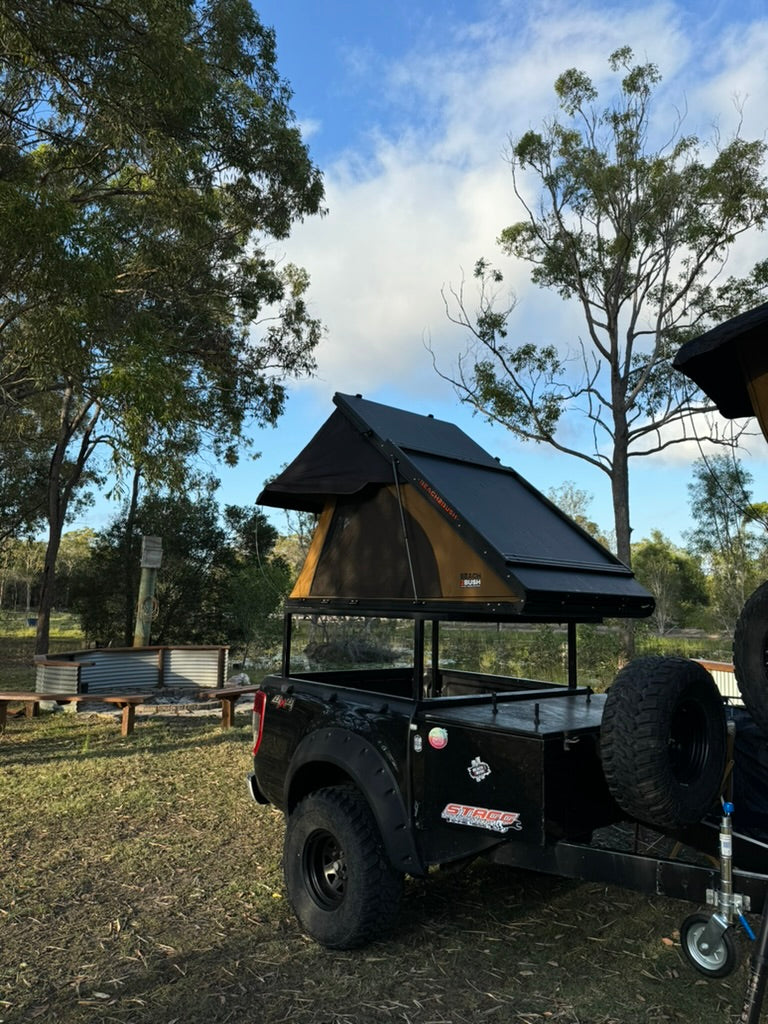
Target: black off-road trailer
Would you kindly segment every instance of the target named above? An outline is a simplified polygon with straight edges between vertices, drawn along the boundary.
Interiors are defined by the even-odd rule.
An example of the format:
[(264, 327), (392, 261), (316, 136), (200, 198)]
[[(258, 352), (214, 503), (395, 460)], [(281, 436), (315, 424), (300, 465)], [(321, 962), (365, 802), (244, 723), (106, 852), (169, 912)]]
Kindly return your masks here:
[[(577, 684), (576, 624), (651, 614), (654, 601), (619, 561), (512, 470), (502, 466), (453, 425), (349, 396), (336, 395), (336, 411), (291, 465), (261, 493), (259, 503), (317, 513), (318, 525), (302, 572), (286, 607), (282, 671), (265, 679), (254, 703), (254, 769), (248, 780), (253, 798), (282, 808), (287, 817), (284, 868), (289, 899), (306, 932), (328, 947), (347, 948), (364, 944), (393, 925), (404, 875), (423, 876), (432, 865), (462, 862), (481, 855), (502, 863), (676, 897), (713, 908), (687, 917), (681, 929), (683, 950), (696, 968), (714, 977), (728, 973), (737, 961), (733, 923), (764, 911), (768, 881), (768, 844), (732, 830), (729, 728), (724, 703), (709, 673), (695, 661), (649, 657), (628, 664), (605, 695)], [(457, 623), (471, 624), (560, 623), (567, 638), (567, 684), (456, 670), (441, 654), (441, 641)], [(316, 672), (297, 667), (293, 649), (294, 623), (305, 618), (355, 622), (401, 620), (410, 624), (411, 649), (398, 665)], [(689, 853), (663, 858), (637, 846), (637, 836), (649, 827)], [(743, 1021), (758, 1021), (763, 971), (757, 970)]]

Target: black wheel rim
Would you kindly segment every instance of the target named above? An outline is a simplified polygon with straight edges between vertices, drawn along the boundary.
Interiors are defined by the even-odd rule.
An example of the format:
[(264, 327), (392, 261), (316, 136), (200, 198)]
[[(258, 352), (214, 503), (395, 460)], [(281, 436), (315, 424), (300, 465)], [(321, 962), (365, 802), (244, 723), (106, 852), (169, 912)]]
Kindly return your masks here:
[(707, 725), (707, 718), (701, 705), (696, 700), (687, 700), (680, 703), (673, 715), (670, 728), (669, 749), (670, 766), (675, 779), (684, 786), (696, 781), (701, 775), (709, 758), (710, 746)]
[(310, 893), (315, 902), (323, 909), (330, 910), (336, 909), (345, 899), (347, 880), (347, 868), (344, 854), (335, 836), (326, 830), (316, 830), (307, 838), (303, 853), (303, 873)]

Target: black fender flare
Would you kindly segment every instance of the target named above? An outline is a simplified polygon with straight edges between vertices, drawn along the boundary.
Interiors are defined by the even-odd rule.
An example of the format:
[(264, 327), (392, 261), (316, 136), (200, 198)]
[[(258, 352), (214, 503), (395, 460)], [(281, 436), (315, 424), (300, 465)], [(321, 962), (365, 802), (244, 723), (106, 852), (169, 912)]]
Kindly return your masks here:
[[(289, 813), (299, 800), (293, 783), (302, 769), (309, 765), (318, 765), (318, 779), (322, 778), (321, 765), (332, 765), (348, 776), (368, 802), (375, 819), (391, 864), (398, 871), (418, 876), (426, 873), (414, 836), (407, 807), (392, 769), (380, 751), (365, 738), (349, 730), (331, 726), (309, 733), (302, 739), (294, 752), (286, 775), (283, 805)], [(326, 781), (319, 781), (319, 787), (327, 785)]]

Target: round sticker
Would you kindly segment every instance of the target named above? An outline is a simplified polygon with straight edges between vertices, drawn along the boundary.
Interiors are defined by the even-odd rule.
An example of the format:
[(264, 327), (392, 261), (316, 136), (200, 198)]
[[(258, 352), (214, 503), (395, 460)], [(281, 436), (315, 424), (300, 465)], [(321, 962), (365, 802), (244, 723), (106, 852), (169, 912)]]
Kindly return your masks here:
[(436, 727), (431, 729), (428, 735), (429, 745), (435, 749), (442, 749), (447, 745), (448, 739), (447, 731), (440, 727)]

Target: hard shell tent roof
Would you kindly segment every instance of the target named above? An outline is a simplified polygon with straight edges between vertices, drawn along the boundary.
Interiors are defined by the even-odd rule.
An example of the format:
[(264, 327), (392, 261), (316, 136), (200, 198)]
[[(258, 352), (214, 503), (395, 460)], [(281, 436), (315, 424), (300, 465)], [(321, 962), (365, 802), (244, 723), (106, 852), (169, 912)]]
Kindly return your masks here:
[(595, 621), (607, 616), (646, 616), (653, 610), (653, 597), (635, 581), (630, 570), (510, 468), (502, 466), (454, 424), (351, 396), (336, 394), (334, 413), (286, 470), (267, 486), (257, 500), (261, 504), (318, 513), (320, 517), (306, 562), (290, 599), (304, 607), (396, 614), (416, 610), (455, 617), (505, 617), (524, 620)]
[(764, 434), (768, 439), (768, 302), (728, 320), (681, 346), (672, 364), (697, 384), (715, 403), (724, 417), (732, 419), (757, 415)]

